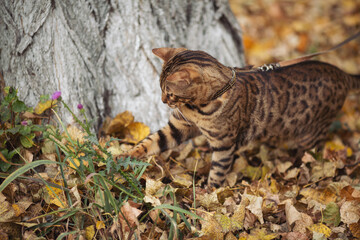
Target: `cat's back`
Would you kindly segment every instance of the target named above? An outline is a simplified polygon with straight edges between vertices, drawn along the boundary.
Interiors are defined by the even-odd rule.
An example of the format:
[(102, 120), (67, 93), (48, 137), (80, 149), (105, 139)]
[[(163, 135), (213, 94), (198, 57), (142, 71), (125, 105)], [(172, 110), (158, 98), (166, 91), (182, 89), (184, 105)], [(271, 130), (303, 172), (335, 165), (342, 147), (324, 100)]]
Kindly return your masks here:
[(340, 81), (346, 77), (347, 73), (346, 73), (337, 67), (328, 63), (312, 60), (300, 62), (292, 65), (277, 68), (271, 71), (263, 72), (266, 74), (268, 74), (272, 81), (276, 81), (283, 84), (289, 81), (295, 84), (308, 84), (319, 83), (318, 85), (322, 86), (322, 84), (333, 84), (339, 82), (339, 81), (344, 83), (346, 81)]

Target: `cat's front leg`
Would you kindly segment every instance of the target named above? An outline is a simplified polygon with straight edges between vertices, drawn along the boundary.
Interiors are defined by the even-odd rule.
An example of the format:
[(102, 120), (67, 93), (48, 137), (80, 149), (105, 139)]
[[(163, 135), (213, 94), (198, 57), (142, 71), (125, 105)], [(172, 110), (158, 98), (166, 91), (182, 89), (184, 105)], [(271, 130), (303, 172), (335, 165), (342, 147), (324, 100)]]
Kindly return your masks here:
[(231, 145), (217, 147), (213, 147), (212, 161), (212, 165), (210, 171), (208, 181), (208, 185), (211, 186), (218, 188), (219, 187), (224, 183), (226, 175), (229, 171), (230, 170), (233, 163), (234, 157), (234, 153), (236, 149), (236, 143)]
[(160, 153), (177, 146), (181, 143), (191, 138), (199, 135), (200, 133), (196, 126), (181, 118), (173, 115), (171, 115), (168, 124), (164, 127), (158, 131), (150, 135), (132, 149), (124, 155), (140, 158)]

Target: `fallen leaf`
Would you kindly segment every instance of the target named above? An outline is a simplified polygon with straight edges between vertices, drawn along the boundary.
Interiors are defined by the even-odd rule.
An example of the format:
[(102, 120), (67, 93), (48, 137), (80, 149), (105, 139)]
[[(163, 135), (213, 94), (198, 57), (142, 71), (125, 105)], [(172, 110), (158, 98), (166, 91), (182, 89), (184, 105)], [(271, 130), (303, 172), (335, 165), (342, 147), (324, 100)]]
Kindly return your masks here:
[(301, 219), (301, 213), (297, 211), (297, 210), (293, 205), (291, 201), (292, 200), (286, 200), (285, 205), (285, 209), (286, 219), (289, 225), (291, 225), (295, 222)]
[(124, 128), (125, 128), (131, 123), (134, 121), (134, 116), (129, 111), (125, 111), (125, 112), (118, 114), (115, 118), (111, 120), (110, 124), (108, 125), (106, 129), (104, 129), (105, 133), (109, 135), (118, 133), (122, 132)]
[(311, 178), (310, 176), (311, 181), (315, 182), (322, 178), (329, 177), (334, 177), (336, 172), (336, 166), (334, 162), (327, 162), (323, 161), (325, 162), (316, 162), (316, 164), (312, 167), (311, 172)]
[(340, 209), (340, 211), (341, 221), (347, 224), (351, 224), (356, 223), (359, 221), (360, 217), (360, 206), (359, 202), (355, 201), (345, 201), (347, 202), (343, 203)]
[(359, 222), (350, 224), (349, 227), (350, 230), (352, 234), (355, 238), (360, 239), (360, 220)]
[[(121, 208), (121, 213), (119, 213), (119, 218), (124, 222), (121, 224), (129, 226), (127, 224), (127, 223), (131, 225), (128, 227), (134, 227), (139, 226), (139, 223), (137, 218), (142, 212), (142, 211), (130, 205), (129, 202), (126, 202)], [(127, 221), (127, 222), (124, 221), (124, 217)]]
[(269, 240), (277, 238), (277, 234), (272, 233), (268, 234), (266, 230), (267, 229), (253, 229), (250, 234), (246, 239), (249, 240)]
[(127, 142), (136, 144), (142, 140), (150, 134), (150, 128), (144, 124), (139, 122), (132, 122), (134, 123), (130, 123), (126, 128), (126, 134), (124, 140), (125, 141)]
[(148, 195), (155, 196), (159, 189), (160, 189), (164, 187), (165, 186), (161, 181), (157, 181), (148, 177), (146, 177), (146, 183), (145, 194)]
[(263, 198), (261, 197), (256, 196), (247, 194), (243, 194), (242, 197), (244, 197), (248, 199), (249, 201), (249, 205), (245, 207), (252, 212), (256, 217), (257, 215), (257, 217), (261, 224), (263, 224), (264, 223), (262, 209)]
[(307, 228), (310, 230), (310, 231), (314, 233), (314, 232), (322, 234), (326, 237), (330, 237), (331, 233), (331, 229), (329, 228), (325, 225), (321, 223), (316, 223), (318, 224), (314, 224)]
[(89, 225), (91, 226), (87, 226), (85, 229), (85, 236), (86, 240), (92, 240), (94, 238), (95, 234), (95, 229), (94, 225)]
[(313, 221), (311, 217), (308, 215), (304, 213), (301, 213), (301, 218), (299, 220), (295, 221), (295, 224), (292, 230), (295, 232), (297, 232), (301, 233), (306, 234), (307, 230), (307, 228), (313, 225)]
[(202, 233), (206, 236), (210, 237), (210, 239), (223, 239), (224, 237), (223, 229), (216, 219), (209, 214), (204, 217), (204, 220), (201, 220), (202, 225), (201, 230)]
[(227, 216), (223, 214), (215, 214), (215, 216), (214, 217), (219, 224), (221, 226), (222, 230), (223, 233), (227, 233), (227, 232), (231, 231), (232, 228), (231, 219)]
[[(61, 189), (54, 187), (46, 186), (46, 188), (49, 198), (49, 202), (47, 203), (54, 204), (61, 208), (66, 208), (67, 206), (67, 201), (63, 191)], [(57, 184), (59, 184), (58, 182)], [(62, 187), (62, 184), (61, 185)]]
[(56, 106), (57, 100), (48, 100), (44, 102), (39, 102), (35, 108), (34, 107), (34, 112), (39, 115), (41, 114), (48, 109), (53, 108), (55, 108), (57, 105)]
[(323, 213), (323, 217), (324, 217), (323, 221), (329, 225), (338, 226), (340, 222), (341, 218), (340, 217), (340, 211), (339, 207), (336, 203), (332, 202), (328, 204), (327, 205)]
[(218, 209), (217, 208), (220, 204), (218, 200), (218, 197), (216, 192), (212, 192), (211, 194), (206, 193), (203, 195), (198, 196), (200, 205), (204, 207), (210, 211), (214, 210)]

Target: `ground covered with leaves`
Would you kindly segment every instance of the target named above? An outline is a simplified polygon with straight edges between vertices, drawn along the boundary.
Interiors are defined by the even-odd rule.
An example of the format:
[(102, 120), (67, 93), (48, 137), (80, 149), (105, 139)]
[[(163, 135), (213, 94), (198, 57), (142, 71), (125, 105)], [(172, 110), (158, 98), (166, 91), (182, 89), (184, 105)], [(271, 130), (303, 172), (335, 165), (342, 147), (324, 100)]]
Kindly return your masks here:
[[(150, 130), (145, 124), (136, 121), (130, 112), (124, 112), (106, 120), (101, 130), (97, 134), (93, 130), (80, 103), (77, 110), (71, 109), (61, 99), (61, 92), (56, 92), (50, 96), (43, 96), (34, 110), (17, 98), (16, 89), (7, 87), (0, 105), (0, 239), (196, 239), (360, 239), (360, 155), (359, 147), (360, 131), (360, 109), (359, 98), (354, 94), (350, 96), (330, 131), (325, 147), (321, 152), (310, 151), (305, 154), (299, 167), (294, 167), (289, 152), (269, 148), (265, 145), (252, 145), (236, 159), (232, 172), (227, 175), (226, 186), (212, 190), (205, 185), (211, 164), (211, 150), (203, 137), (199, 137), (159, 156), (153, 156), (142, 161), (128, 158), (124, 159), (117, 157), (149, 134)], [(329, 48), (353, 34), (360, 25), (360, 3), (355, 1), (277, 1), (260, 1), (230, 0), (231, 5), (243, 28), (246, 57), (249, 64), (259, 65), (288, 59)], [(359, 73), (359, 41), (355, 41), (335, 52), (320, 58), (352, 73)], [(65, 127), (57, 114), (59, 109), (74, 112), (74, 123)]]

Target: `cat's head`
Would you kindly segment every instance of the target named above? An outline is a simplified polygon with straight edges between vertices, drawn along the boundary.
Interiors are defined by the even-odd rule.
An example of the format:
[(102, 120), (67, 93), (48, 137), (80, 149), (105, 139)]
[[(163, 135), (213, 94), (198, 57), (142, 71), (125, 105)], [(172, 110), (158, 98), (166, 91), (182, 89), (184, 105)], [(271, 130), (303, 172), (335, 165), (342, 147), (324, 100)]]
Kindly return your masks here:
[[(153, 49), (153, 53), (164, 61), (162, 72), (160, 78), (160, 84), (162, 91), (162, 101), (170, 106), (170, 107), (175, 108), (187, 103), (193, 105), (195, 105), (207, 103), (213, 94), (214, 85), (219, 85), (219, 82), (215, 83), (211, 81), (211, 67), (217, 67), (218, 61), (207, 53), (200, 51), (193, 51), (182, 48), (159, 48)], [(215, 86), (215, 90), (219, 87)]]

